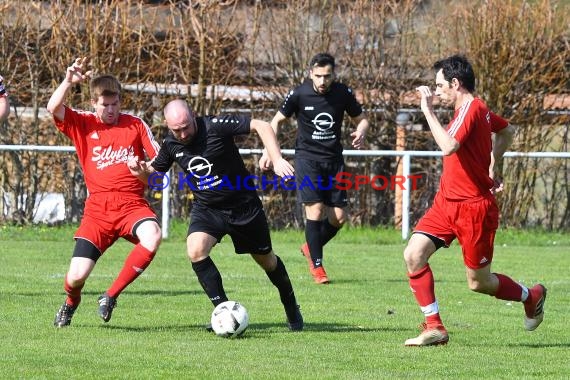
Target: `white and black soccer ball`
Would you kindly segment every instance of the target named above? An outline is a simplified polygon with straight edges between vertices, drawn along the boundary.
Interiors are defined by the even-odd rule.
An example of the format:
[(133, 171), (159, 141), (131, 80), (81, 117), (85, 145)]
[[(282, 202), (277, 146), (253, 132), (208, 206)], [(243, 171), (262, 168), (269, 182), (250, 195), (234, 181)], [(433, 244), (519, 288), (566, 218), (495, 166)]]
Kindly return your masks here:
[(223, 337), (232, 338), (241, 336), (247, 328), (249, 323), (249, 316), (245, 307), (236, 301), (226, 301), (216, 306), (211, 315), (211, 323), (213, 331), (219, 336)]

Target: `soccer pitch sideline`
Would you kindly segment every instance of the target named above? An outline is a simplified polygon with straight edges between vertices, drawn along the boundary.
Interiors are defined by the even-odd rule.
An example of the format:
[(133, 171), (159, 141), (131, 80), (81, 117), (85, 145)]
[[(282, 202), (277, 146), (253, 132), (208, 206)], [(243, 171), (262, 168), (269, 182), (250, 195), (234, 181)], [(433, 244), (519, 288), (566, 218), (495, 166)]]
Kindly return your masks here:
[(459, 245), (438, 252), (431, 260), (442, 317), (451, 336), (447, 346), (420, 348), (403, 347), (404, 340), (417, 335), (422, 316), (409, 290), (402, 255), (404, 244), (395, 230), (346, 228), (325, 249), (325, 264), (331, 279), (331, 285), (314, 285), (298, 248), (303, 238), (302, 230), (273, 232), (274, 247), (287, 266), (305, 319), (305, 331), (298, 333), (288, 331), (277, 292), (260, 268), (247, 256), (236, 256), (229, 238), (215, 247), (212, 256), (222, 274), (228, 297), (244, 304), (249, 312), (250, 324), (242, 339), (219, 338), (203, 329), (213, 308), (198, 283), (185, 254), (184, 233), (186, 225), (181, 223), (172, 228), (170, 238), (164, 241), (154, 261), (144, 274), (121, 295), (111, 321), (104, 325), (97, 315), (97, 298), (114, 279), (131, 245), (122, 241), (112, 247), (99, 262), (84, 289), (82, 302), (69, 328), (55, 329), (52, 325), (55, 313), (64, 299), (62, 283), (73, 247), (73, 227), (47, 228), (0, 227), (0, 314), (0, 374), (3, 379), (105, 378), (168, 379), (367, 379), (394, 378), (567, 378), (570, 371), (570, 334), (566, 318), (570, 309), (570, 234), (499, 230), (493, 268), (527, 285), (542, 281), (548, 289), (544, 322), (535, 332), (524, 331), (522, 306), (471, 292), (467, 289)]

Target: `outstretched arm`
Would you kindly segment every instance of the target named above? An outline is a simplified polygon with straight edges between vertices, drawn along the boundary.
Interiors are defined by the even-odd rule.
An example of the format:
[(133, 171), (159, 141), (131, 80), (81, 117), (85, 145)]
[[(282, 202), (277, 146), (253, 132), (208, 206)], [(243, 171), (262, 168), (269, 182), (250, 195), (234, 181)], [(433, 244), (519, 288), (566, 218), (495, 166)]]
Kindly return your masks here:
[(54, 92), (48, 102), (47, 109), (57, 120), (64, 121), (65, 113), (64, 101), (69, 90), (74, 85), (83, 81), (91, 76), (91, 71), (85, 71), (87, 57), (77, 58), (71, 66), (67, 68), (65, 78)]
[(273, 164), (273, 169), (276, 174), (281, 177), (291, 176), (295, 173), (293, 167), (283, 158), (273, 129), (270, 124), (264, 121), (256, 119), (252, 119), (250, 125), (250, 129), (259, 135), (264, 145), (266, 153), (269, 157), (270, 160)]
[(155, 170), (152, 166), (150, 161), (139, 161), (138, 157), (135, 156), (127, 161), (127, 165), (131, 173), (135, 176), (142, 182), (146, 185), (148, 185), (148, 181), (149, 177)]
[[(282, 123), (288, 118), (279, 111), (275, 115), (270, 124), (275, 136), (279, 135), (278, 134), (279, 128)], [(259, 161), (260, 168), (263, 170), (270, 170), (272, 163), (266, 149), (263, 152), (262, 156)]]

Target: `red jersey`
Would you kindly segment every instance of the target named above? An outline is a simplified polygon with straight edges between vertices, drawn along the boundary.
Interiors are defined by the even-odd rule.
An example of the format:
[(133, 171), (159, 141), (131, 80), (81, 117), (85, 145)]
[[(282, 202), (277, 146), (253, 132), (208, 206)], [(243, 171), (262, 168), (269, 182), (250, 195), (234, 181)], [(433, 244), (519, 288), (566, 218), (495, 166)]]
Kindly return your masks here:
[(71, 139), (76, 149), (80, 164), (83, 170), (86, 185), (90, 194), (105, 192), (124, 192), (142, 195), (144, 191), (144, 184), (128, 170), (126, 163), (131, 157), (136, 156), (141, 160), (145, 159), (145, 152), (148, 159), (153, 159), (159, 151), (159, 146), (146, 123), (140, 118), (128, 114), (120, 113), (117, 125), (109, 125), (101, 122), (94, 112), (81, 111), (72, 109), (66, 106), (64, 120), (60, 121), (54, 117), (56, 127)]
[(493, 181), (489, 176), (489, 169), (491, 160), (492, 144), (492, 132), (497, 132), (508, 126), (508, 121), (490, 112), (484, 102), (480, 98), (476, 98), (463, 104), (455, 113), (447, 128), (447, 132), (459, 142), (460, 148), (452, 154), (443, 158), (443, 172), (440, 182), (440, 192), (446, 199), (457, 201), (488, 196), (493, 185)]

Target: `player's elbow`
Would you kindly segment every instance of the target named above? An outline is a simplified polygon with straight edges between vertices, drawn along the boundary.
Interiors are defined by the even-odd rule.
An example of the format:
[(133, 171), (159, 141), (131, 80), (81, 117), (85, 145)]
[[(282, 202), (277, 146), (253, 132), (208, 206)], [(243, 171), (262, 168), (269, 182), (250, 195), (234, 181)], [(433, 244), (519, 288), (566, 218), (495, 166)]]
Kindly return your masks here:
[(271, 125), (267, 122), (259, 119), (252, 119), (250, 123), (250, 130), (259, 133), (260, 129), (263, 132), (265, 130), (271, 129)]
[(452, 155), (454, 153), (459, 149), (460, 145), (456, 140), (453, 140), (453, 141), (446, 145), (442, 147), (441, 148), (443, 155), (446, 156)]
[(46, 107), (46, 109), (51, 115), (56, 117), (61, 116), (62, 113), (64, 113), (64, 108), (63, 104), (60, 103), (51, 98), (50, 99)]
[(46, 110), (52, 115), (56, 112), (57, 106), (55, 105), (50, 101), (50, 103), (49, 101), (46, 107)]
[(498, 132), (498, 135), (501, 136), (509, 141), (512, 141), (516, 132), (516, 129), (514, 125), (510, 124), (507, 127)]

